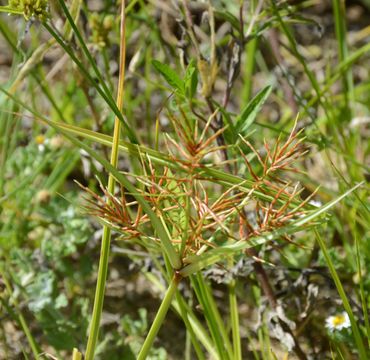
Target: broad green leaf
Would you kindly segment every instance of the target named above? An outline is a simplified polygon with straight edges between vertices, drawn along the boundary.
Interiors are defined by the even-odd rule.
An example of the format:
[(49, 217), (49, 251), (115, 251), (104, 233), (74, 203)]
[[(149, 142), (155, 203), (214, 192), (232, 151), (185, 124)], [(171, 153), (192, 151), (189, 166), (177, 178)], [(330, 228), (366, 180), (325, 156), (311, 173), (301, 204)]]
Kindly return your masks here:
[(170, 86), (176, 90), (180, 91), (181, 94), (184, 94), (185, 88), (184, 82), (182, 80), (178, 75), (176, 71), (175, 71), (167, 65), (160, 62), (156, 60), (153, 60), (152, 63), (155, 68), (165, 79)]
[(258, 113), (261, 107), (264, 103), (268, 97), (272, 90), (272, 86), (270, 85), (263, 89), (253, 98), (243, 110), (236, 120), (235, 129), (236, 127), (236, 132), (244, 136), (247, 130), (255, 120)]

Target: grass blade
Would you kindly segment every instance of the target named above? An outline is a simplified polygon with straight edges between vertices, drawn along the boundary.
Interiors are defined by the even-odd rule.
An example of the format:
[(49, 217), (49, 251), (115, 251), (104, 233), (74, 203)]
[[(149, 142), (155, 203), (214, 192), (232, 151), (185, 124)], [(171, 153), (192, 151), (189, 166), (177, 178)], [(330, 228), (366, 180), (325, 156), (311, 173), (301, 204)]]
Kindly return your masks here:
[(323, 254), (328, 267), (334, 282), (337, 288), (337, 290), (341, 298), (345, 310), (348, 314), (351, 324), (355, 340), (359, 354), (361, 360), (365, 360), (368, 359), (366, 352), (357, 323), (355, 319), (348, 299), (339, 277), (336, 271), (333, 263), (330, 257), (325, 243), (316, 229), (314, 230), (316, 237), (317, 241)]

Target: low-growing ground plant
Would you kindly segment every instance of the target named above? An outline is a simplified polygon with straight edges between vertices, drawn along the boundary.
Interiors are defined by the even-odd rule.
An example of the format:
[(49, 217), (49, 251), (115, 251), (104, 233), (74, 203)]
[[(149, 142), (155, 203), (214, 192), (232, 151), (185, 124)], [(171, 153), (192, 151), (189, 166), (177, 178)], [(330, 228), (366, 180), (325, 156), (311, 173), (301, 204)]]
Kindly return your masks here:
[[(20, 0), (1, 3), (0, 29), (5, 71), (1, 73), (0, 118), (0, 229), (1, 319), (0, 358), (140, 359), (335, 359), (368, 358), (370, 338), (367, 264), (370, 258), (368, 242), (369, 214), (366, 187), (369, 168), (366, 160), (369, 110), (368, 80), (364, 74), (369, 63), (368, 28), (348, 17), (344, 2), (230, 1), (66, 1)], [(370, 12), (365, 2), (350, 9), (358, 20)]]

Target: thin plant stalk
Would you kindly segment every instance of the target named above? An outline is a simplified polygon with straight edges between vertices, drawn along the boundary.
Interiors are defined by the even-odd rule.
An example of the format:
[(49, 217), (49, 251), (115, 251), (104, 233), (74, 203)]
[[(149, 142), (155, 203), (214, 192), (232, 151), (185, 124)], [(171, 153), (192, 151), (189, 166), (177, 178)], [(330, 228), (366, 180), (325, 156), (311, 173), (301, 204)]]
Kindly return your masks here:
[(148, 355), (157, 334), (163, 322), (177, 290), (177, 287), (182, 277), (175, 274), (171, 281), (170, 286), (169, 286), (160, 306), (158, 311), (143, 345), (138, 355), (137, 360), (144, 360)]
[(199, 271), (194, 275), (199, 288), (199, 294), (202, 298), (201, 300), (198, 296), (198, 300), (203, 302), (204, 310), (207, 310), (208, 315), (208, 319), (212, 325), (214, 330), (214, 334), (217, 334), (215, 341), (220, 343), (216, 344), (219, 345), (224, 358), (234, 359), (233, 349), (231, 345), (230, 340), (226, 331), (225, 326), (223, 322), (212, 294), (210, 287), (207, 283)]
[(355, 240), (356, 249), (357, 271), (359, 276), (360, 294), (361, 301), (364, 319), (367, 336), (368, 344), (370, 349), (370, 326), (368, 312), (367, 308), (367, 304), (363, 283), (363, 279), (362, 275), (361, 262), (359, 246), (359, 242), (356, 235)]
[[(245, 71), (244, 75), (246, 80), (243, 89), (243, 95), (242, 95), (244, 103), (248, 103), (251, 98), (252, 92), (252, 82), (253, 72), (255, 67), (257, 47), (258, 43), (258, 38), (253, 38), (246, 44), (245, 49), (245, 56), (246, 62), (245, 67)], [(252, 9), (251, 14), (250, 13), (252, 19), (256, 14), (254, 12), (258, 1), (254, 0), (249, 4)], [(252, 30), (252, 27), (249, 28)], [(252, 24), (252, 20), (250, 21)], [(254, 23), (254, 18), (253, 21)]]
[(362, 360), (368, 359), (366, 352), (357, 323), (355, 319), (348, 299), (339, 277), (337, 273), (333, 263), (330, 257), (325, 244), (323, 240), (317, 230), (315, 228), (314, 232), (318, 243), (323, 254), (328, 267), (340, 297), (343, 303), (343, 307), (348, 314), (353, 332), (354, 337), (358, 352), (359, 352), (359, 358)]
[[(181, 295), (177, 290), (176, 294), (176, 298), (173, 300), (172, 305), (173, 309), (181, 316), (186, 326), (189, 331), (190, 335), (194, 334), (194, 338), (192, 335), (192, 340), (194, 349), (199, 359), (200, 360), (204, 360), (204, 355), (202, 355), (201, 350), (200, 344), (198, 342), (202, 344), (209, 354), (212, 359), (219, 360), (217, 353), (205, 329), (199, 321), (195, 315), (191, 307)], [(155, 285), (158, 290), (165, 291), (164, 285), (154, 276), (150, 273), (144, 273), (145, 276)]]
[[(114, 101), (110, 91), (103, 78), (92, 56), (89, 51), (85, 42), (82, 37), (82, 36), (77, 27), (72, 16), (63, 0), (59, 0), (59, 3), (71, 26), (75, 35), (80, 43), (82, 50), (92, 67), (96, 76), (101, 84), (102, 87), (106, 95), (110, 98), (113, 103)], [(121, 23), (121, 47), (120, 51), (122, 56), (122, 22)], [(124, 20), (121, 11), (121, 21), (125, 21)], [(122, 3), (122, 7), (124, 7), (124, 3)], [(119, 109), (121, 108), (118, 106), (116, 107)]]
[(82, 360), (82, 356), (81, 352), (79, 352), (75, 347), (73, 350), (72, 356), (72, 360)]
[(199, 360), (205, 360), (205, 356), (203, 355), (202, 350), (199, 343), (194, 331), (190, 323), (189, 319), (189, 315), (186, 308), (183, 306), (181, 296), (179, 292), (177, 292), (176, 295), (176, 299), (179, 306), (179, 310), (182, 318), (187, 329), (187, 336), (190, 340), (191, 344), (192, 344), (195, 351)]
[(237, 300), (236, 293), (236, 282), (234, 278), (229, 285), (229, 294), (230, 312), (232, 335), (234, 355), (234, 360), (242, 360), (241, 343), (240, 337), (239, 320), (239, 316)]
[[(18, 307), (18, 305), (17, 301), (14, 301), (14, 307), (15, 305), (17, 311), (13, 314), (19, 319), (17, 319), (24, 333), (25, 334), (33, 355), (35, 359), (39, 359), (40, 350), (32, 334), (22, 313)], [(7, 277), (6, 277), (2, 268), (0, 268), (0, 272), (4, 283), (6, 288), (10, 295), (13, 293), (12, 289)], [(5, 302), (3, 302), (3, 305), (5, 305)]]
[(282, 17), (280, 13), (274, 0), (270, 0), (274, 14), (275, 14), (280, 25), (289, 42), (293, 54), (301, 64), (314, 90), (317, 95), (317, 100), (322, 107), (327, 118), (330, 119), (331, 117), (329, 112), (329, 108), (327, 101), (322, 92), (320, 92), (320, 87), (318, 82), (314, 74), (308, 67), (303, 57), (298, 49), (296, 41), (287, 23), (283, 21)]
[[(123, 124), (125, 128), (127, 135), (131, 142), (138, 143), (135, 133), (133, 131), (126, 122), (124, 118), (116, 104), (111, 98), (110, 92), (108, 95), (100, 85), (96, 83), (92, 76), (83, 64), (73, 52), (72, 49), (58, 34), (48, 22), (43, 22), (43, 25), (48, 32), (53, 36), (58, 43), (69, 56), (78, 67), (83, 75), (90, 83), (102, 97), (115, 114), (120, 120)], [(75, 32), (75, 27), (73, 27), (73, 28)]]
[[(77, 147), (83, 149), (95, 159), (121, 183), (127, 190), (130, 193), (134, 196), (143, 209), (148, 215), (161, 241), (163, 248), (171, 263), (172, 269), (180, 269), (182, 265), (179, 254), (175, 249), (170, 238), (167, 227), (152, 209), (150, 205), (140, 193), (139, 194), (133, 184), (108, 161), (84, 143), (79, 140), (74, 136), (70, 135), (59, 123), (54, 123), (35, 111), (29, 106), (18, 99), (4, 89), (0, 87), (0, 91), (4, 93), (9, 97), (36, 116), (36, 119), (49, 125), (65, 137)], [(130, 153), (139, 154), (137, 147), (130, 148)], [(109, 146), (112, 146), (113, 141), (109, 141)], [(83, 132), (78, 134), (83, 135)]]
[[(348, 51), (346, 33), (346, 20), (345, 13), (346, 15), (345, 2), (342, 0), (333, 0), (333, 8), (335, 24), (335, 30), (338, 43), (339, 57), (340, 62), (343, 62), (347, 60), (349, 52)], [(352, 75), (351, 68), (346, 68), (343, 73), (343, 87), (346, 105), (349, 117), (350, 115), (350, 106), (349, 101), (354, 101), (353, 83), (353, 79)]]
[[(94, 354), (98, 337), (101, 315), (103, 307), (106, 281), (108, 269), (108, 264), (110, 247), (111, 231), (109, 227), (106, 224), (103, 229), (99, 266), (96, 290), (95, 294), (93, 311), (86, 351), (86, 360), (91, 360), (94, 358)], [(117, 97), (117, 108), (122, 110), (124, 89), (125, 65), (126, 48), (125, 33), (125, 1), (123, 0), (121, 5), (120, 46), (120, 66)], [(118, 157), (118, 149), (120, 137), (121, 123), (117, 115), (115, 118), (113, 140), (110, 163), (115, 168), (117, 167)], [(115, 179), (110, 172), (108, 182), (108, 192), (112, 194), (114, 193)], [(111, 200), (107, 199), (109, 203)]]

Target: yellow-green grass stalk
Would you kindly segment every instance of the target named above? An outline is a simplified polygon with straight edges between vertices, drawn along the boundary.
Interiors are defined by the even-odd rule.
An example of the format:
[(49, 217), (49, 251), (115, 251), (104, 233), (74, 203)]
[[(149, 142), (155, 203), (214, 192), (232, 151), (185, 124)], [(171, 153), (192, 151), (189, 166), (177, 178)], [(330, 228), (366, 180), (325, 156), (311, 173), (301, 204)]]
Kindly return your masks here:
[(229, 285), (229, 294), (230, 316), (231, 323), (232, 339), (234, 355), (235, 360), (242, 360), (241, 341), (240, 336), (239, 319), (239, 315), (237, 299), (236, 292), (236, 280), (233, 278)]
[[(339, 57), (340, 62), (346, 61), (348, 57), (349, 53), (347, 44), (346, 15), (346, 9), (344, 0), (333, 0), (333, 8), (335, 24), (335, 31), (338, 43)], [(346, 68), (343, 73), (343, 90), (345, 98), (345, 105), (347, 109), (349, 117), (351, 113), (351, 106), (350, 102), (354, 101), (354, 95), (353, 78), (351, 68)]]
[[(88, 360), (93, 360), (98, 337), (100, 322), (103, 306), (108, 266), (110, 248), (111, 230), (107, 225), (104, 225), (101, 246), (97, 283), (96, 287), (93, 310), (90, 326), (85, 358)], [(121, 111), (123, 105), (124, 85), (126, 48), (125, 33), (125, 1), (123, 0), (121, 6), (120, 42), (119, 78), (118, 83), (117, 99), (116, 103), (119, 110)], [(121, 123), (118, 117), (116, 115), (114, 125), (113, 141), (111, 153), (110, 164), (116, 168), (118, 160), (118, 149), (120, 137)], [(112, 194), (114, 193), (115, 181), (114, 177), (110, 172), (108, 182), (108, 192)], [(109, 203), (112, 200), (108, 199)]]
[(171, 282), (164, 297), (157, 313), (147, 336), (146, 337), (142, 347), (138, 355), (137, 360), (145, 360), (147, 357), (154, 341), (159, 330), (171, 305), (172, 301), (177, 290), (177, 287), (182, 277), (175, 274), (173, 277)]

